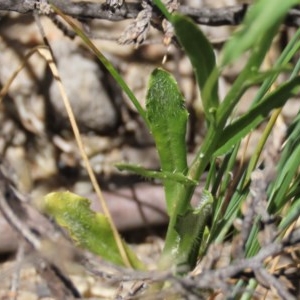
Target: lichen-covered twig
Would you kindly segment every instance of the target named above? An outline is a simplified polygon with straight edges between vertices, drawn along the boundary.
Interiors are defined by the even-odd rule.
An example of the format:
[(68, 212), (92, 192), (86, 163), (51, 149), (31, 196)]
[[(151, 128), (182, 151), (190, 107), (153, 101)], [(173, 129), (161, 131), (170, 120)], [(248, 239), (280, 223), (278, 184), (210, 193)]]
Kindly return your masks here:
[[(70, 1), (52, 0), (50, 2), (59, 8), (64, 14), (80, 19), (104, 19), (112, 21), (118, 21), (126, 19), (135, 19), (143, 8), (140, 1), (126, 3), (126, 5), (118, 5), (113, 9), (106, 3), (98, 3), (85, 1), (83, 2), (78, 1), (74, 2)], [(178, 8), (178, 12), (183, 14), (192, 18), (196, 23), (211, 26), (232, 25), (236, 25), (240, 24), (248, 8), (248, 4), (241, 4), (237, 5), (219, 8), (197, 7), (191, 7), (183, 5)], [(13, 11), (21, 13), (30, 13), (37, 8), (37, 0), (5, 0), (0, 2), (0, 11)], [(285, 20), (285, 23), (290, 26), (299, 26), (300, 22), (300, 11), (297, 7), (289, 11), (289, 13)], [(157, 11), (156, 14), (160, 12)]]

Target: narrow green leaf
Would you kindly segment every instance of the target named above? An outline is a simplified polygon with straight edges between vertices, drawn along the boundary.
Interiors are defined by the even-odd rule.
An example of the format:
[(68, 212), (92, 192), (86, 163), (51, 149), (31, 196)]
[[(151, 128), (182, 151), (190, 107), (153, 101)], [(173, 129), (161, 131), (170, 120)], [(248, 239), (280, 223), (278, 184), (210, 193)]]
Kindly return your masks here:
[[(238, 186), (229, 203), (226, 209), (225, 213), (219, 211), (219, 219), (218, 220), (214, 220), (214, 222), (216, 222), (213, 234), (214, 240), (216, 243), (220, 243), (224, 241), (228, 235), (234, 221), (237, 217), (238, 216), (240, 207), (246, 197), (245, 192), (244, 194), (240, 193), (240, 189), (239, 191), (240, 186)], [(221, 216), (220, 214), (221, 212), (222, 214)]]
[[(289, 63), (294, 55), (299, 51), (300, 47), (300, 40), (299, 42), (300, 34), (300, 29), (298, 29), (278, 58), (274, 65), (274, 68), (279, 68)], [(264, 81), (254, 99), (253, 100), (253, 104), (254, 104), (260, 101), (270, 88), (273, 83), (274, 83), (276, 79), (279, 74), (275, 74)], [(298, 73), (296, 69), (295, 71), (295, 68), (293, 73), (296, 71), (297, 73), (292, 74), (292, 78), (296, 76), (297, 76)]]
[[(218, 93), (218, 72), (216, 66), (216, 61), (213, 49), (210, 43), (197, 25), (187, 17), (176, 14), (172, 18), (172, 23), (175, 29), (175, 32), (181, 44), (184, 48), (192, 64), (201, 93), (204, 111), (208, 119), (211, 119), (213, 115), (212, 113), (216, 110), (219, 104)], [(204, 94), (204, 89), (207, 84), (209, 84), (209, 89)]]
[(240, 57), (240, 55), (249, 49), (255, 50), (257, 46), (269, 33), (273, 28), (279, 26), (289, 9), (300, 2), (297, 0), (272, 0), (272, 3), (268, 0), (261, 0), (254, 2), (256, 3), (250, 6), (246, 15), (242, 26), (241, 27), (225, 46), (223, 53), (223, 65), (226, 65), (230, 63), (234, 60)]
[(189, 178), (182, 173), (174, 172), (173, 173), (165, 171), (158, 171), (148, 170), (138, 165), (129, 164), (125, 163), (117, 163), (115, 166), (121, 171), (129, 171), (144, 177), (154, 179), (158, 179), (163, 181), (168, 180), (168, 181), (172, 181), (186, 185), (191, 185), (196, 186), (197, 182)]
[[(217, 115), (216, 120), (217, 124), (223, 127), (232, 113), (242, 96), (248, 88), (252, 81), (257, 75), (265, 56), (271, 45), (274, 37), (278, 32), (277, 26), (274, 26), (258, 44), (253, 48), (249, 58), (246, 65), (233, 84), (231, 88), (220, 105), (217, 111)], [(261, 93), (261, 96), (259, 100), (264, 96), (267, 91), (264, 89), (265, 93)], [(237, 48), (240, 41), (236, 40)]]
[(252, 257), (256, 254), (257, 254), (260, 248), (260, 245), (258, 241), (259, 226), (258, 221), (259, 223), (259, 217), (257, 217), (254, 221), (250, 232), (245, 246), (246, 257)]
[(280, 223), (279, 228), (281, 230), (285, 230), (294, 222), (299, 218), (300, 214), (300, 198), (298, 198), (292, 203), (290, 208), (288, 210), (287, 214), (285, 215)]
[(282, 169), (278, 172), (278, 177), (277, 177), (273, 187), (269, 202), (269, 212), (273, 213), (281, 209), (286, 202), (285, 196), (289, 188), (292, 181), (298, 170), (300, 163), (300, 146), (297, 146), (291, 153), (290, 157), (286, 160), (285, 164)]
[[(119, 265), (123, 265), (123, 260), (120, 254), (109, 223), (104, 215), (95, 212), (90, 209), (90, 201), (87, 199), (71, 193), (69, 192), (54, 192), (45, 196), (44, 201), (44, 208), (47, 213), (54, 217), (57, 223), (66, 229), (74, 241), (80, 246), (87, 249), (92, 252), (111, 262)], [(143, 269), (143, 265), (138, 259), (133, 251), (129, 247), (124, 245), (130, 261), (135, 268)]]
[[(187, 170), (187, 158), (185, 137), (188, 114), (185, 106), (183, 97), (174, 78), (167, 72), (161, 69), (155, 69), (151, 75), (147, 94), (146, 105), (146, 114), (152, 135), (153, 135), (158, 153), (160, 158), (161, 168), (163, 172), (178, 173), (186, 174)], [(178, 200), (176, 194), (176, 189), (179, 188), (174, 181), (165, 180), (164, 184), (168, 211), (171, 214)]]
[(300, 82), (300, 77), (295, 77), (295, 78), (286, 83), (283, 84), (279, 87), (273, 92), (265, 97), (261, 102), (256, 105), (247, 113), (225, 128), (223, 133), (219, 141), (218, 148), (214, 155), (218, 156), (223, 154), (230, 150), (232, 146), (236, 144), (239, 141), (252, 130), (256, 128), (260, 123), (264, 121), (270, 112), (275, 108), (282, 107), (285, 103), (288, 100), (299, 92)]
[(279, 67), (273, 67), (272, 69), (265, 71), (261, 72), (261, 71), (258, 72), (253, 74), (251, 73), (249, 77), (246, 82), (245, 81), (247, 87), (249, 87), (260, 84), (265, 81), (266, 81), (270, 78), (277, 78), (280, 73), (292, 71), (292, 65), (287, 63)]
[[(275, 20), (273, 24), (267, 31), (263, 28), (261, 29), (262, 37), (254, 37), (253, 44), (249, 49), (250, 55), (246, 65), (234, 83), (221, 104), (220, 105), (217, 111), (216, 123), (222, 127), (225, 125), (229, 117), (239, 101), (244, 92), (245, 92), (249, 82), (249, 79), (253, 78), (253, 74), (256, 75), (264, 59), (266, 54), (270, 47), (275, 36), (277, 35), (280, 23)], [(253, 19), (249, 18), (248, 23), (243, 25), (245, 29), (239, 34), (239, 33), (227, 42), (224, 48), (225, 53), (227, 51), (229, 56), (233, 55), (228, 62), (224, 58), (223, 66), (227, 64), (232, 59), (234, 59), (234, 50), (235, 49), (239, 49), (239, 55), (243, 53), (246, 49), (242, 48), (243, 40), (248, 38), (248, 34), (246, 28), (251, 27), (251, 22), (253, 22), (252, 26), (256, 26), (256, 20), (255, 17)], [(265, 95), (270, 85), (275, 80), (276, 76), (270, 76), (270, 81), (266, 80), (259, 92), (254, 102), (259, 102)], [(289, 54), (285, 51), (284, 57), (280, 57), (279, 63), (275, 67), (280, 66), (285, 60), (285, 56)], [(273, 2), (263, 0), (265, 6), (266, 5), (273, 6)], [(273, 22), (273, 18), (266, 18), (270, 20), (270, 22)], [(265, 10), (263, 13), (265, 18)], [(230, 48), (234, 49), (228, 50)]]
[(298, 114), (288, 129), (287, 136), (284, 148), (280, 157), (280, 159), (278, 165), (278, 170), (282, 170), (292, 154), (298, 146), (300, 142), (300, 112), (298, 112)]

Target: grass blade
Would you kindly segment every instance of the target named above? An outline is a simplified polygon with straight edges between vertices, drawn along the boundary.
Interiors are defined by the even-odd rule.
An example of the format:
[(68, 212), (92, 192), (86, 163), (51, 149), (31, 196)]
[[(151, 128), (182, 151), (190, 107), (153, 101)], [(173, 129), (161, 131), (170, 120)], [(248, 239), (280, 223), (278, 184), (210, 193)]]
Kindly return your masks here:
[(276, 108), (282, 107), (285, 103), (288, 100), (299, 92), (300, 84), (300, 77), (296, 77), (288, 82), (283, 84), (279, 87), (273, 92), (264, 98), (261, 102), (256, 105), (247, 113), (231, 124), (226, 127), (221, 137), (218, 145), (218, 149), (215, 154), (217, 156), (221, 155), (225, 153), (231, 149), (231, 147), (241, 140), (245, 136), (254, 129), (262, 122), (265, 121), (271, 111)]
[[(242, 26), (225, 46), (223, 54), (223, 60), (222, 65), (228, 65), (234, 60), (240, 57), (241, 54), (250, 49), (255, 49), (261, 42), (274, 26), (276, 27), (280, 24), (290, 8), (300, 2), (297, 0), (273, 0), (271, 6), (269, 0), (261, 0), (255, 2), (255, 4), (251, 5), (246, 15)], [(269, 17), (266, 17), (266, 13)]]

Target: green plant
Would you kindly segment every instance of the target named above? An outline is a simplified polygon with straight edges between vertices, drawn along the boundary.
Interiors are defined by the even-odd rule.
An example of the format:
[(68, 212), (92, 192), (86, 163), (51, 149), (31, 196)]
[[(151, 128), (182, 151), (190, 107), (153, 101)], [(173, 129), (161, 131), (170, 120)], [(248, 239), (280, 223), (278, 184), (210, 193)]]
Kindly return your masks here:
[[(252, 172), (258, 167), (260, 156), (278, 115), (278, 110), (268, 119), (274, 109), (279, 109), (300, 90), (299, 62), (295, 67), (288, 64), (300, 47), (300, 30), (297, 31), (272, 68), (267, 71), (261, 71), (261, 66), (271, 45), (288, 10), (300, 1), (288, 0), (259, 1), (249, 9), (242, 26), (224, 46), (221, 64), (217, 66), (212, 46), (198, 27), (188, 18), (176, 14), (170, 15), (159, 0), (155, 0), (156, 4), (175, 28), (175, 34), (192, 63), (201, 93), (202, 104), (207, 126), (207, 133), (192, 162), (188, 167), (185, 137), (188, 114), (184, 105), (184, 100), (175, 80), (169, 73), (159, 68), (152, 72), (149, 82), (146, 109), (142, 108), (137, 100), (118, 73), (86, 36), (64, 16), (78, 34), (97, 56), (127, 94), (147, 125), (154, 138), (161, 163), (161, 171), (157, 172), (126, 164), (118, 164), (119, 169), (132, 171), (146, 177), (162, 179), (164, 185), (167, 208), (170, 218), (163, 252), (158, 266), (161, 270), (176, 266), (176, 273), (184, 273), (194, 268), (198, 257), (204, 254), (210, 244), (214, 242), (222, 242), (231, 231), (233, 222), (240, 214), (240, 208), (248, 196)], [(280, 215), (283, 208), (289, 203), (288, 211), (277, 228), (282, 234), (299, 215), (299, 183), (300, 147), (298, 141), (300, 134), (299, 115), (291, 126), (286, 143), (277, 167), (280, 171), (268, 190), (268, 207), (271, 214)], [(96, 251), (98, 246), (94, 244), (95, 235), (91, 235), (89, 217), (81, 216), (88, 228), (78, 236), (74, 229), (80, 220), (72, 218), (73, 214), (89, 215), (86, 199), (83, 204), (78, 204), (78, 211), (74, 210), (74, 201), (79, 201), (75, 196), (54, 193), (46, 197), (46, 210), (56, 218), (59, 223), (67, 227), (73, 237), (82, 245), (116, 263), (124, 263), (113, 240), (107, 238), (105, 248), (114, 249), (114, 256), (105, 256), (105, 251)], [(241, 139), (255, 129), (263, 122), (270, 120), (253, 155), (243, 171), (237, 173), (233, 181), (229, 180), (234, 168)], [(218, 98), (218, 80), (224, 69), (246, 52), (250, 55), (248, 61), (223, 100)], [(234, 111), (245, 91), (255, 84), (261, 86), (248, 111), (238, 118), (234, 119)], [(254, 256), (260, 248), (257, 239), (259, 217), (247, 241), (245, 251), (247, 256)], [(208, 167), (208, 175), (202, 197), (195, 209), (190, 203), (197, 183)], [(276, 86), (274, 84), (281, 73), (291, 72), (289, 80)], [(109, 230), (104, 216), (103, 223), (98, 226), (96, 232), (100, 236)], [(128, 249), (133, 267), (144, 268)], [(216, 159), (222, 157), (222, 163), (216, 170)], [(56, 204), (62, 199), (72, 207)], [(271, 12), (272, 17), (265, 17), (265, 11)], [(87, 241), (92, 240), (92, 248)]]

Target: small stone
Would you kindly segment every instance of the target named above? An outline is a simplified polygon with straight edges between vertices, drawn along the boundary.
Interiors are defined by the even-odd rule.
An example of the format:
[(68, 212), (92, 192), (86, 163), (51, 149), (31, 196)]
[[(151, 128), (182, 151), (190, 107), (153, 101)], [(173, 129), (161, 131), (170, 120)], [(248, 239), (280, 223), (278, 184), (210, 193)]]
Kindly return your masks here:
[[(96, 62), (82, 54), (79, 49), (72, 41), (62, 40), (58, 40), (52, 43), (54, 55), (57, 60), (57, 65), (62, 82), (79, 126), (81, 130), (86, 131), (102, 132), (115, 127), (118, 121), (118, 115), (112, 101), (109, 96), (104, 85), (105, 78)], [(55, 118), (58, 121), (64, 121), (63, 125), (69, 122), (66, 110), (56, 82), (53, 80), (50, 89), (50, 99), (55, 111)]]

